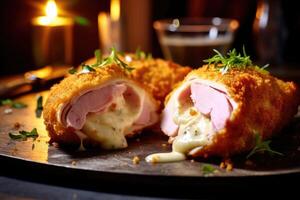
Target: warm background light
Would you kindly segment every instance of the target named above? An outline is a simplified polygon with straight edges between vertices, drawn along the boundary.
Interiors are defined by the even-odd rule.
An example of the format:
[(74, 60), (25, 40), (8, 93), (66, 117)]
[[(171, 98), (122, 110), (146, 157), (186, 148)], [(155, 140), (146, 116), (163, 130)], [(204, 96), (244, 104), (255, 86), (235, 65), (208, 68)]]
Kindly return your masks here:
[(58, 9), (55, 1), (53, 0), (48, 0), (44, 8), (45, 12), (46, 15), (44, 16), (37, 17), (32, 20), (32, 22), (34, 25), (47, 26), (58, 26), (73, 25), (73, 20), (70, 18), (58, 16)]
[(116, 21), (119, 20), (120, 16), (120, 0), (111, 0), (111, 4), (110, 8), (111, 16), (112, 21)]
[(73, 40), (73, 26), (74, 22), (71, 17), (62, 16), (58, 16), (59, 10), (54, 0), (48, 0), (46, 4), (42, 7), (45, 12), (45, 16), (39, 16), (32, 19), (33, 33), (33, 51), (34, 59), (36, 66), (55, 65), (68, 64), (72, 64)]
[(57, 8), (56, 4), (54, 0), (49, 0), (46, 5), (45, 10), (46, 16), (50, 17), (51, 18), (55, 18), (57, 15)]

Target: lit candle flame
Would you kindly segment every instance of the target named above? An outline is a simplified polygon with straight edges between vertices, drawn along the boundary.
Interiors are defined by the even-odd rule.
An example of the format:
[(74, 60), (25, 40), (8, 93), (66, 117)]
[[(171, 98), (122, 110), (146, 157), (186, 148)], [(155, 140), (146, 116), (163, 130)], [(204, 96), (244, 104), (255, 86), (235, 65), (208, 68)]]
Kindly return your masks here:
[(70, 18), (66, 17), (62, 17), (58, 16), (59, 11), (60, 11), (56, 4), (55, 0), (48, 0), (46, 4), (43, 8), (45, 12), (45, 16), (41, 16), (34, 18), (33, 18), (32, 22), (34, 25), (45, 26), (58, 26), (73, 25), (73, 20)]
[(54, 0), (48, 0), (48, 1), (45, 8), (46, 16), (52, 19), (56, 17), (57, 17), (57, 8), (56, 4)]
[(111, 16), (112, 21), (115, 21), (119, 20), (120, 14), (120, 0), (111, 0), (111, 4), (110, 8)]

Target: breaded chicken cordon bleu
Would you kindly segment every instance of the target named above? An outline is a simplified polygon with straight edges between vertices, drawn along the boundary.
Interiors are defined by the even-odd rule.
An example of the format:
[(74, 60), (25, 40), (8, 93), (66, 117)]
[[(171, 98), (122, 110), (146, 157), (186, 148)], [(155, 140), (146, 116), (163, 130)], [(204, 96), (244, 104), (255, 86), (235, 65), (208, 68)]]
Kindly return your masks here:
[[(66, 144), (81, 144), (80, 147), (83, 148), (82, 141), (86, 139), (100, 145), (103, 149), (119, 149), (128, 147), (126, 137), (132, 136), (144, 129), (152, 126), (158, 122), (160, 110), (160, 99), (153, 95), (155, 90), (148, 87), (156, 83), (154, 81), (145, 83), (143, 78), (139, 79), (138, 75), (134, 75), (136, 70), (134, 65), (128, 65), (119, 58), (115, 50), (113, 50), (111, 55), (102, 61), (97, 60), (95, 65), (90, 65), (84, 64), (81, 71), (67, 77), (58, 84), (52, 87), (50, 91), (49, 96), (44, 106), (43, 115), (45, 124), (52, 142), (56, 142)], [(172, 88), (164, 91), (166, 95)], [(159, 80), (159, 74), (157, 73), (155, 78)], [(143, 65), (145, 69), (149, 65)], [(181, 67), (176, 65), (175, 69)], [(173, 81), (169, 77), (169, 81)], [(147, 76), (147, 71), (144, 75)]]
[(169, 141), (172, 143), (172, 153), (158, 153), (147, 156), (145, 161), (152, 162), (167, 162), (183, 160), (189, 157), (200, 157), (217, 156), (227, 158), (234, 154), (245, 152), (251, 150), (255, 145), (256, 133), (264, 140), (279, 132), (293, 117), (296, 114), (299, 103), (299, 92), (296, 86), (293, 82), (285, 82), (270, 75), (265, 69), (253, 65), (250, 59), (246, 54), (242, 55), (233, 50), (229, 52), (227, 56), (224, 56), (219, 53), (210, 59), (206, 60), (208, 64), (189, 73), (181, 83), (170, 93), (166, 99), (161, 124), (161, 129), (166, 135), (170, 137)]

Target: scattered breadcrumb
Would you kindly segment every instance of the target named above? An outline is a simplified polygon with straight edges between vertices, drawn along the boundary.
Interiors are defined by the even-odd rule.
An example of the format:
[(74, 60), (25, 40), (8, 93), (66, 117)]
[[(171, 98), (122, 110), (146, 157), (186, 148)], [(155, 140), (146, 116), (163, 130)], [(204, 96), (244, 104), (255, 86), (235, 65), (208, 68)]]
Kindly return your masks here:
[(227, 171), (232, 171), (233, 170), (233, 166), (231, 162), (230, 164), (227, 165), (226, 170)]
[(71, 163), (74, 167), (77, 163), (77, 162), (73, 160)]
[(196, 162), (192, 159), (189, 161), (192, 163)]
[(13, 110), (10, 108), (8, 108), (4, 110), (4, 114), (7, 114), (5, 115), (10, 114), (11, 114)]
[(219, 167), (222, 169), (226, 169), (226, 171), (232, 171), (233, 169), (233, 164), (231, 160), (229, 159), (225, 159), (225, 160), (221, 162)]
[(164, 143), (163, 142), (162, 147), (167, 147), (168, 145)]
[(22, 125), (18, 122), (17, 121), (14, 125), (15, 130), (16, 129), (19, 129), (21, 126)]
[(133, 164), (139, 164), (140, 160), (141, 159), (137, 156), (134, 156), (132, 160)]
[(222, 161), (219, 166), (221, 169), (225, 169), (225, 163)]

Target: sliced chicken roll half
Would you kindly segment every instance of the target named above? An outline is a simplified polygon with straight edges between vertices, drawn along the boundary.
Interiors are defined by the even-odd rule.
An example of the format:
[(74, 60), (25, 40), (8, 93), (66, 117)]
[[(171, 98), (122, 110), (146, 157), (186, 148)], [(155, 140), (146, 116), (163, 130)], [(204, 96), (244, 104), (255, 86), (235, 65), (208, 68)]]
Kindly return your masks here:
[(255, 138), (256, 133), (260, 134), (263, 139), (267, 139), (277, 132), (292, 119), (293, 115), (297, 112), (297, 108), (299, 101), (299, 96), (295, 84), (291, 82), (284, 82), (271, 76), (267, 72), (256, 67), (248, 67), (245, 69), (232, 69), (223, 75), (218, 69), (213, 66), (205, 66), (188, 74), (184, 81), (175, 89), (171, 93), (167, 98), (165, 108), (163, 111), (161, 126), (162, 131), (169, 136), (172, 142), (173, 153), (152, 154), (145, 159), (150, 162), (162, 162), (175, 161), (184, 159), (188, 156), (194, 157), (199, 156), (206, 157), (211, 155), (226, 157), (233, 154), (249, 150), (254, 146)]
[(114, 65), (111, 65), (99, 68), (94, 68), (95, 71), (84, 73), (77, 73), (66, 78), (60, 83), (51, 88), (50, 94), (44, 107), (43, 116), (52, 141), (63, 143), (77, 143), (87, 138), (101, 145), (102, 148), (109, 149), (117, 149), (127, 147), (126, 136), (131, 136), (145, 128), (155, 124), (158, 120), (158, 103), (146, 89), (135, 81), (128, 78), (125, 72), (118, 66)]

